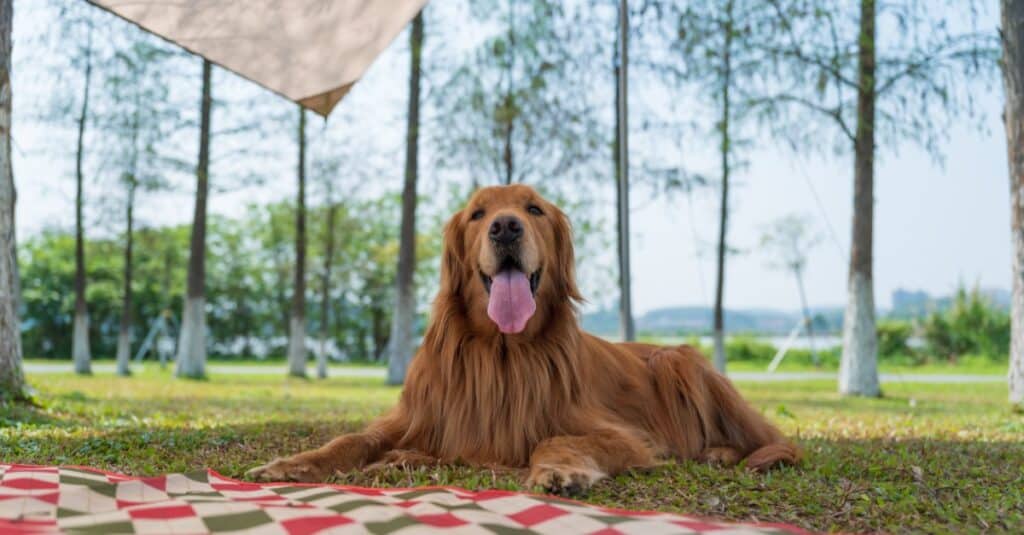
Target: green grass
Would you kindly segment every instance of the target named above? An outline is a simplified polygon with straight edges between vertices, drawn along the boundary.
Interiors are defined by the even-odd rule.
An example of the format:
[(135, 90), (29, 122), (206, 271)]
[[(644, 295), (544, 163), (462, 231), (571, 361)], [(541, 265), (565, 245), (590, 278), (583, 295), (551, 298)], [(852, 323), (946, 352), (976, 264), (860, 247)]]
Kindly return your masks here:
[[(804, 465), (760, 475), (738, 469), (719, 469), (691, 462), (673, 463), (646, 473), (626, 474), (599, 484), (582, 498), (586, 501), (615, 507), (671, 511), (731, 519), (787, 522), (810, 529), (839, 531), (1016, 532), (1024, 523), (1024, 416), (1009, 411), (1003, 385), (887, 385), (885, 399), (842, 399), (835, 394), (833, 381), (739, 385), (744, 394), (806, 449)], [(62, 374), (31, 376), (40, 407), (0, 406), (0, 460), (7, 462), (84, 465), (139, 475), (212, 468), (228, 476), (241, 477), (245, 470), (274, 457), (317, 446), (337, 434), (355, 430), (396, 401), (398, 390), (368, 379), (294, 380), (268, 376), (224, 377), (198, 382), (175, 380), (167, 374), (150, 369), (127, 379), (101, 375), (85, 378)], [(348, 484), (402, 486), (437, 484), (518, 489), (521, 473), (457, 467), (347, 475), (339, 481)]]
[[(908, 365), (883, 362), (879, 363), (879, 372), (885, 374), (928, 375), (991, 375), (1006, 376), (1008, 372), (1008, 364), (993, 362), (987, 359), (970, 359), (954, 364), (943, 362), (931, 362), (920, 365)], [(806, 363), (788, 362), (784, 360), (777, 370), (779, 372), (828, 372), (835, 373), (839, 370), (837, 366), (823, 366), (818, 368)], [(768, 362), (732, 361), (728, 363), (728, 372), (762, 372), (767, 371)]]

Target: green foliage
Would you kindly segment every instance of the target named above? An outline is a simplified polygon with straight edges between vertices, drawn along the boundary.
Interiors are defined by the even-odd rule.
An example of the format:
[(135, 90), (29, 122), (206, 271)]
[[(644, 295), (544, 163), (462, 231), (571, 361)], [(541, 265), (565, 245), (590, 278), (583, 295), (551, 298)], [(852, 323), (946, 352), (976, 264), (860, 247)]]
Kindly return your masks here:
[(754, 361), (768, 363), (773, 358), (777, 351), (776, 347), (769, 343), (763, 342), (751, 337), (736, 336), (729, 339), (726, 345), (726, 353), (729, 361)]
[[(19, 245), (19, 259), (22, 281), (22, 298), (23, 342), (26, 355), (65, 359), (71, 352), (71, 326), (74, 302), (74, 239), (72, 235), (49, 232), (34, 237)], [(146, 322), (168, 308), (179, 310), (184, 284), (188, 245), (188, 229), (183, 227), (159, 229), (148, 229), (137, 232), (135, 270), (135, 317)], [(90, 305), (90, 334), (94, 355), (109, 356), (114, 354), (121, 304), (123, 259), (120, 253), (120, 240), (88, 240), (86, 244), (88, 290), (86, 298)]]
[[(239, 220), (212, 216), (208, 222), (207, 308), (211, 355), (216, 358), (238, 358), (281, 355), (287, 337), (293, 266), (294, 203), (286, 202), (251, 207)], [(328, 326), (336, 347), (351, 359), (376, 360), (388, 341), (398, 248), (397, 227), (399, 200), (395, 195), (372, 201), (351, 201), (341, 206), (335, 225), (336, 243)], [(21, 244), (19, 259), (23, 284), (23, 341), (27, 356), (65, 359), (70, 353), (73, 304), (74, 236), (52, 232), (36, 236)], [(148, 228), (136, 232), (135, 287), (135, 342), (140, 343), (155, 318), (167, 310), (175, 316), (180, 313), (188, 257), (189, 227)], [(101, 358), (114, 355), (121, 304), (123, 268), (121, 237), (87, 240), (87, 270), (91, 336), (94, 354)], [(309, 280), (307, 302), (311, 333), (320, 333), (321, 273), (326, 207), (310, 208)], [(440, 241), (436, 222), (424, 218), (420, 229), (417, 280), (421, 302), (427, 302), (435, 287)]]
[[(773, 344), (753, 336), (738, 335), (726, 338), (726, 348), (727, 362), (753, 366), (760, 370), (768, 366), (779, 349)], [(802, 368), (813, 365), (814, 361), (812, 353), (809, 349), (799, 348), (793, 348), (787, 351), (784, 362), (788, 366), (796, 366)], [(838, 365), (841, 350), (837, 347), (830, 348), (820, 348), (816, 351), (824, 369), (835, 369)], [(712, 355), (712, 347), (701, 345), (699, 337), (691, 337), (685, 342), (697, 348), (706, 355)]]
[(908, 343), (914, 332), (914, 326), (908, 322), (897, 320), (884, 320), (878, 322), (876, 328), (877, 334), (879, 358), (884, 360), (888, 357), (900, 355), (908, 355), (912, 352)]
[(1008, 358), (1010, 337), (1010, 318), (1008, 313), (995, 307), (976, 287), (969, 291), (961, 286), (948, 309), (934, 312), (925, 319), (922, 326), (922, 332), (928, 353), (933, 357), (954, 361), (963, 355), (972, 354), (987, 355), (991, 360), (1004, 361)]
[[(595, 48), (602, 42), (590, 39), (591, 21), (580, 22), (581, 13), (590, 13), (565, 3), (548, 0), (531, 0), (516, 2), (471, 2), (469, 6), (474, 25), (491, 29), (485, 39), (467, 53), (452, 58), (450, 50), (437, 50), (434, 57), (446, 58), (447, 64), (455, 66), (433, 102), (444, 119), (443, 128), (433, 129), (437, 168), (471, 178), (474, 184), (491, 185), (508, 181), (550, 185), (553, 179), (593, 180), (595, 171), (591, 164), (607, 162), (610, 152), (606, 152), (609, 130), (602, 129), (591, 91), (578, 91), (582, 87), (592, 87), (600, 70), (594, 68)], [(586, 190), (572, 189), (573, 195), (585, 194)]]

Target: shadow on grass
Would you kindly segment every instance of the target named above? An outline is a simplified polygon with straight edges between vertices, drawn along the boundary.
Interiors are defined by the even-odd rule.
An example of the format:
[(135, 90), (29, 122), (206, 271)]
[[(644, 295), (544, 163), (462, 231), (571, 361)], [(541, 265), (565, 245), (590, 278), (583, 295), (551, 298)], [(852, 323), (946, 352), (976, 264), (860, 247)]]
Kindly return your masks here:
[[(896, 439), (813, 438), (799, 441), (805, 452), (803, 465), (753, 475), (741, 468), (722, 469), (693, 462), (672, 463), (648, 472), (624, 474), (599, 484), (582, 499), (604, 505), (630, 509), (659, 510), (745, 521), (779, 521), (815, 530), (870, 531), (1012, 531), (1024, 524), (1024, 444), (1018, 441), (939, 440), (924, 438)], [(0, 434), (0, 461), (36, 464), (83, 465), (140, 476), (212, 468), (229, 477), (241, 478), (246, 470), (274, 458), (317, 447), (340, 434), (361, 430), (366, 421), (326, 419), (320, 413), (316, 418), (248, 424), (212, 425), (134, 425), (69, 432), (55, 427), (53, 432)], [(344, 474), (336, 482), (364, 486), (454, 485), (469, 488), (516, 488), (523, 473), (461, 466)]]
[(46, 426), (56, 426), (60, 424), (60, 419), (51, 414), (36, 400), (30, 401), (0, 401), (0, 433), (6, 428), (16, 428)]

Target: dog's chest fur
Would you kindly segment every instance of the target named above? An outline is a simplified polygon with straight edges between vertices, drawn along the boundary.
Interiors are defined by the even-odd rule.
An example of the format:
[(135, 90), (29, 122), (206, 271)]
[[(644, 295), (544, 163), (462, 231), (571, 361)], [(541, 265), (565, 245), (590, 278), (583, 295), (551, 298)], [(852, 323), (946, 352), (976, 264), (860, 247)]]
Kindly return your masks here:
[(580, 367), (572, 348), (565, 344), (538, 342), (528, 345), (507, 344), (501, 338), (465, 340), (451, 355), (431, 355), (425, 365), (423, 381), (407, 386), (407, 408), (416, 414), (413, 420), (421, 424), (406, 437), (411, 440), (408, 446), (419, 448), (448, 461), (462, 460), (476, 464), (499, 464), (507, 466), (526, 466), (533, 450), (543, 439), (572, 433), (571, 426), (580, 403)]

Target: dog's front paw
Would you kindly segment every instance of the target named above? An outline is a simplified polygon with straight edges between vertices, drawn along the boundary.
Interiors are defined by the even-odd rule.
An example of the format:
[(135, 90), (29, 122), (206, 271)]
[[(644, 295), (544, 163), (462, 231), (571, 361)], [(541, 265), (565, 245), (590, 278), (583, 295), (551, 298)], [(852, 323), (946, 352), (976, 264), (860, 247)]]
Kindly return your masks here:
[(540, 487), (547, 493), (563, 496), (573, 496), (581, 494), (586, 491), (595, 483), (607, 475), (595, 469), (582, 466), (560, 465), (544, 465), (534, 466), (527, 481), (527, 487), (532, 488)]
[(742, 460), (742, 454), (736, 449), (728, 447), (712, 447), (704, 450), (700, 456), (701, 460), (709, 464), (730, 467), (734, 466)]
[(320, 466), (301, 456), (289, 457), (291, 458), (277, 459), (269, 463), (246, 472), (246, 477), (255, 481), (270, 482), (292, 482), (311, 483), (322, 482), (329, 476)]

